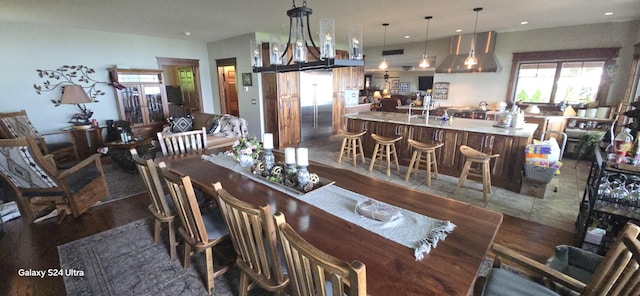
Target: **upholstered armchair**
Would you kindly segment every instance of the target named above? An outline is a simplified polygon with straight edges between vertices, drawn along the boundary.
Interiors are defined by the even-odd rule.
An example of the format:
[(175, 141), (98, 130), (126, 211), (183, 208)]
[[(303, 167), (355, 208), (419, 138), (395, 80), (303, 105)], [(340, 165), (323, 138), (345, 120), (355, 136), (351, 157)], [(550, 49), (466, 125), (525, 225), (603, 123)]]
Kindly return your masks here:
[(59, 171), (51, 155), (42, 155), (40, 148), (32, 137), (23, 139), (0, 139), (0, 174), (14, 191), (19, 210), (24, 218), (31, 222), (38, 218), (47, 214), (53, 210), (57, 210), (61, 221), (67, 214), (71, 214), (76, 218), (96, 203), (108, 195), (108, 191), (101, 164), (99, 154), (95, 154), (70, 168), (63, 171)]
[(22, 110), (17, 112), (5, 113), (0, 113), (0, 136), (4, 139), (17, 139), (31, 137), (35, 139), (43, 154), (53, 154), (56, 161), (60, 161), (75, 160), (79, 159), (77, 152), (71, 142), (51, 143), (46, 143), (43, 136), (35, 129), (28, 117), (25, 110)]

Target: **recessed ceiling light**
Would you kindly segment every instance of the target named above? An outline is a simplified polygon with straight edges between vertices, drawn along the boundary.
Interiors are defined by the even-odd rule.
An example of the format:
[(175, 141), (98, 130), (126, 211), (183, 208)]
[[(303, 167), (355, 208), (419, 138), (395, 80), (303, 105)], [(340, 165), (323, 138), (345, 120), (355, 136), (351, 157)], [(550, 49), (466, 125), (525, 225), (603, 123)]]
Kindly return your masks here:
[(525, 25), (529, 23), (528, 21), (523, 21), (519, 24), (524, 25)]
[(191, 32), (184, 32), (183, 34), (187, 36), (190, 36), (191, 34)]
[(410, 35), (405, 35), (404, 38), (407, 39), (411, 38)]
[(462, 29), (456, 29), (455, 33), (456, 32), (458, 33), (462, 32)]
[(604, 15), (606, 16), (610, 16), (615, 14), (612, 12), (605, 12)]

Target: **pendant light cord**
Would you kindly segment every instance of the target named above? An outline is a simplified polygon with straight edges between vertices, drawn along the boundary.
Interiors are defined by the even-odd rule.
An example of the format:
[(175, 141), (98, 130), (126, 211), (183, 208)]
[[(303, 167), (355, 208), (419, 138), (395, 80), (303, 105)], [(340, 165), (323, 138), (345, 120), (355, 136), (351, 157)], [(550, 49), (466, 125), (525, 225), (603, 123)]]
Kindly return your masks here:
[(475, 54), (476, 45), (477, 31), (477, 27), (479, 11), (480, 11), (484, 8), (476, 8), (472, 9), (476, 12), (476, 15), (474, 29), (474, 34), (472, 44), (472, 50)]
[(431, 20), (432, 16), (426, 16), (425, 19), (427, 20), (426, 33), (425, 41), (424, 52), (425, 56), (427, 53), (427, 46), (428, 40), (429, 28), (430, 18)]

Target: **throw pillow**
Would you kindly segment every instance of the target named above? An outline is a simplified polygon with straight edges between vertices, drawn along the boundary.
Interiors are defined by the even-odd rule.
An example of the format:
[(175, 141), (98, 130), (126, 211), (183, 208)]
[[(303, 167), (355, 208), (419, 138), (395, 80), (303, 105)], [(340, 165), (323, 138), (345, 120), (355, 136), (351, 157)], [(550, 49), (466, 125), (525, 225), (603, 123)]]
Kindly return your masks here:
[(170, 118), (171, 132), (175, 133), (180, 132), (191, 131), (193, 128), (193, 118), (189, 116), (185, 117)]
[(212, 135), (219, 132), (220, 128), (220, 123), (218, 118), (216, 118), (212, 123), (208, 131), (208, 134), (211, 135)]

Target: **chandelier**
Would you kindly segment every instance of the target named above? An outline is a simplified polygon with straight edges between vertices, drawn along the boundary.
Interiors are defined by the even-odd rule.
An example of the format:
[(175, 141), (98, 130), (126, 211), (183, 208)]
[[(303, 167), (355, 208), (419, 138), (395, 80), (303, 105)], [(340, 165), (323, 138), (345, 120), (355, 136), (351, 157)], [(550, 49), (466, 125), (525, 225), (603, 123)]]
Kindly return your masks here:
[(349, 59), (336, 59), (334, 19), (320, 19), (319, 46), (317, 46), (312, 36), (309, 17), (312, 13), (312, 9), (307, 6), (308, 1), (304, 0), (302, 6), (296, 6), (296, 0), (292, 0), (292, 8), (286, 11), (289, 18), (289, 36), (286, 44), (282, 44), (278, 36), (271, 36), (268, 50), (269, 65), (263, 66), (263, 48), (261, 42), (251, 41), (251, 51), (253, 72), (285, 72), (328, 69), (342, 67), (364, 66), (362, 47), (362, 25), (351, 25), (349, 29)]

